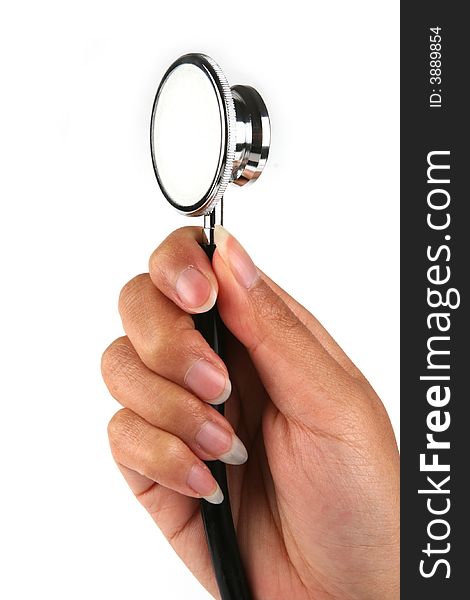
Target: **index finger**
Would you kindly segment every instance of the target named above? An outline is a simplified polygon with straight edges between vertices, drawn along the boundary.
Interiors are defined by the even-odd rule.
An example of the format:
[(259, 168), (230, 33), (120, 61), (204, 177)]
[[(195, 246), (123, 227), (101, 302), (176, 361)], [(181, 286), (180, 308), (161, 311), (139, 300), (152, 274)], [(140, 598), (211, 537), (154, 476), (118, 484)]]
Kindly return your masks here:
[(162, 293), (188, 313), (200, 313), (208, 311), (215, 303), (218, 291), (218, 283), (209, 259), (201, 245), (203, 241), (203, 231), (201, 227), (190, 226), (178, 229), (169, 235), (157, 248), (152, 254), (149, 261), (149, 272), (153, 283)]

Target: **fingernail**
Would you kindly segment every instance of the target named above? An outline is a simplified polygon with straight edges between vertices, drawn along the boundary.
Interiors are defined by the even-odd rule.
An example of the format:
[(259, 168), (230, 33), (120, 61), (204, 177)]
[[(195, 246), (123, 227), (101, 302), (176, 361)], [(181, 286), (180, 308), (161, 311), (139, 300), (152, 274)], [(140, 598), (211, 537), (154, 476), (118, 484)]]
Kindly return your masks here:
[(198, 313), (207, 311), (215, 304), (216, 298), (216, 292), (207, 278), (195, 267), (189, 266), (179, 274), (175, 285), (177, 294), (184, 305), (190, 309)]
[(220, 504), (224, 498), (223, 494), (219, 486), (208, 469), (198, 464), (194, 464), (191, 468), (187, 478), (187, 485), (209, 502), (215, 504)]
[(224, 372), (206, 360), (201, 358), (191, 365), (184, 378), (185, 385), (189, 388), (200, 398), (213, 404), (220, 404), (224, 402), (229, 398), (232, 389), (230, 380)]
[(244, 445), (240, 439), (221, 426), (211, 421), (206, 421), (201, 428), (196, 436), (196, 442), (200, 445), (203, 450), (227, 464), (238, 465), (245, 463), (248, 457), (247, 451)]
[(247, 253), (237, 240), (221, 225), (216, 225), (215, 230), (215, 240), (218, 251), (223, 259), (229, 267), (239, 284), (247, 289), (252, 287), (259, 277), (258, 270)]

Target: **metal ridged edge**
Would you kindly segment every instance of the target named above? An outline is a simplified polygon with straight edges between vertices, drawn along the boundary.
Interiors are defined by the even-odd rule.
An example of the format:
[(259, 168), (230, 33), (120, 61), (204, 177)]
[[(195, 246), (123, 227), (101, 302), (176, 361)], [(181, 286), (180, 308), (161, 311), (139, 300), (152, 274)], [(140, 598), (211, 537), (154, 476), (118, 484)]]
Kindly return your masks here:
[(227, 79), (224, 73), (218, 64), (209, 56), (202, 54), (200, 55), (209, 63), (218, 79), (222, 92), (222, 99), (224, 104), (226, 119), (226, 142), (227, 144), (225, 158), (225, 166), (219, 182), (216, 186), (216, 194), (205, 208), (202, 214), (209, 214), (217, 203), (221, 200), (232, 177), (233, 163), (235, 158), (236, 142), (236, 112), (231, 89)]

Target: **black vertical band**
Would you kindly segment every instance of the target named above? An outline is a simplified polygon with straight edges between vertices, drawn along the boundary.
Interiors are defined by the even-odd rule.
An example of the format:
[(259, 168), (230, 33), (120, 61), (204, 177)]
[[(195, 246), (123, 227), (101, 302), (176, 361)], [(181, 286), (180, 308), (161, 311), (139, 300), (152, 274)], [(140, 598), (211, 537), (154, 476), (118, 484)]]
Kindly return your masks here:
[[(210, 555), (220, 594), (222, 600), (250, 600), (251, 596), (243, 564), (241, 558), (231, 510), (226, 470), (225, 464), (217, 460), (206, 463), (218, 483), (224, 495), (223, 503), (215, 505), (201, 499), (201, 511)], [(217, 306), (215, 306), (207, 312), (193, 315), (196, 328), (219, 356), (224, 360), (224, 335), (225, 327), (219, 316)], [(211, 261), (215, 249), (215, 245), (211, 243), (201, 245)], [(213, 408), (224, 415), (224, 403)], [(211, 213), (211, 224), (213, 224), (213, 213)]]
[(468, 584), (469, 502), (468, 484), (470, 452), (470, 396), (465, 377), (470, 370), (468, 297), (470, 269), (469, 193), (467, 180), (470, 172), (469, 150), (470, 138), (468, 88), (470, 26), (464, 16), (465, 3), (428, 0), (424, 2), (401, 2), (401, 339), (401, 413), (402, 501), (401, 598), (469, 598)]

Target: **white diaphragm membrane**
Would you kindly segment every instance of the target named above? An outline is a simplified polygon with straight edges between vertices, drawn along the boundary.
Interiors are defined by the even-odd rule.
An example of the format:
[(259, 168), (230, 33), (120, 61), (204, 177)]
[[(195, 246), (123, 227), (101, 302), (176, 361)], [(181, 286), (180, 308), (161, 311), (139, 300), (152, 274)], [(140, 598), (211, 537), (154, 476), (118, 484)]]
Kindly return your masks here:
[(210, 189), (219, 171), (224, 147), (224, 130), (219, 97), (213, 83), (204, 70), (194, 64), (182, 64), (172, 70), (162, 85), (156, 103), (151, 131), (154, 159), (161, 185), (174, 203), (184, 208), (194, 205), (202, 199)]

